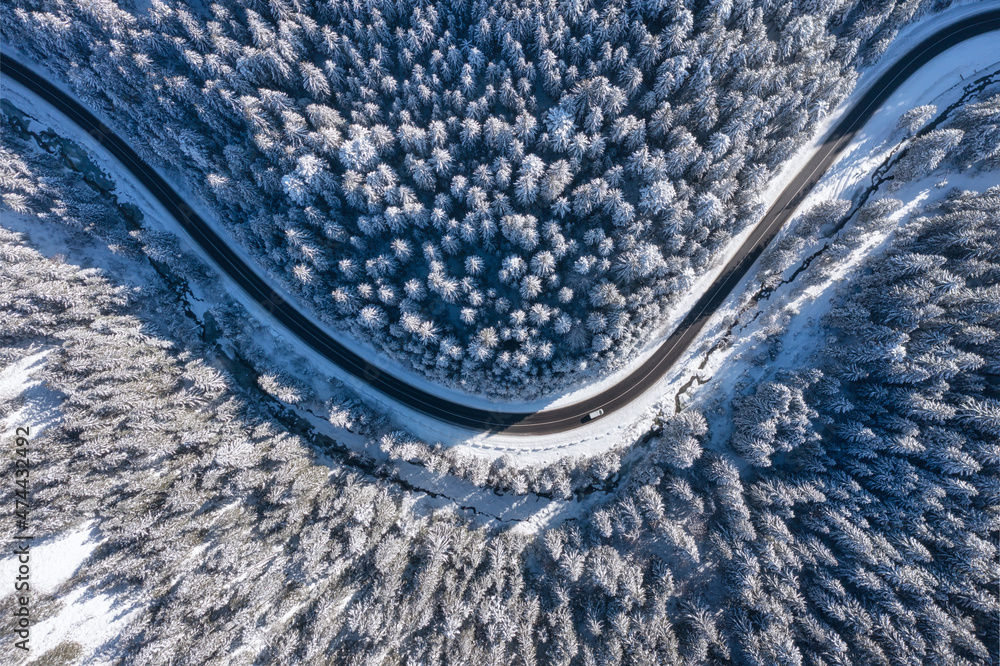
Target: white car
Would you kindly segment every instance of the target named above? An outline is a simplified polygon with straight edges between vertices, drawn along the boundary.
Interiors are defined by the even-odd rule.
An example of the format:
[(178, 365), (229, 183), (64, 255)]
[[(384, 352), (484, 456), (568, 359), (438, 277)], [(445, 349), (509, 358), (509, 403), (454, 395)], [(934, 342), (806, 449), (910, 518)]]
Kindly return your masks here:
[(600, 417), (604, 414), (604, 410), (603, 409), (599, 409), (590, 413), (588, 419), (590, 420), (594, 420)]

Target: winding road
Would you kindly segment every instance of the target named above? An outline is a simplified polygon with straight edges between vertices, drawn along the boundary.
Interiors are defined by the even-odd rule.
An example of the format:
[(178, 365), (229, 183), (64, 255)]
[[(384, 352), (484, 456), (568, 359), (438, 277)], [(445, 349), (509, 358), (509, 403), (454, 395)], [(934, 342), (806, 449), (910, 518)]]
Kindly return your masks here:
[(400, 404), (434, 418), (473, 431), (501, 432), (512, 435), (543, 435), (571, 430), (585, 425), (591, 413), (602, 409), (606, 415), (626, 406), (655, 385), (687, 349), (805, 197), (883, 102), (923, 65), (948, 48), (983, 33), (1000, 30), (1000, 10), (993, 10), (950, 24), (913, 47), (873, 83), (867, 93), (848, 110), (810, 160), (782, 192), (734, 256), (673, 332), (640, 367), (614, 386), (580, 402), (548, 410), (525, 413), (481, 409), (446, 400), (387, 373), (342, 344), (270, 287), (259, 271), (251, 267), (211, 228), (155, 170), (142, 161), (129, 145), (74, 99), (27, 67), (4, 55), (0, 57), (0, 74), (7, 76), (43, 99), (97, 140), (147, 188), (221, 270), (290, 332), (334, 364)]

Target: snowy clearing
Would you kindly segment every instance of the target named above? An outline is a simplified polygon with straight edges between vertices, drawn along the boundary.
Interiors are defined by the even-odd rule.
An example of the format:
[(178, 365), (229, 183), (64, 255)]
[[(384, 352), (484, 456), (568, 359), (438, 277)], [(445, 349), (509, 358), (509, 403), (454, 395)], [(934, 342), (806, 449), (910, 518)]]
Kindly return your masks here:
[[(30, 426), (32, 439), (39, 436), (45, 429), (58, 421), (60, 398), (56, 393), (48, 389), (35, 376), (44, 366), (45, 360), (52, 350), (48, 349), (30, 354), (0, 370), (0, 431), (5, 432), (17, 426)], [(11, 410), (11, 405), (20, 405)]]
[[(76, 588), (62, 598), (62, 607), (57, 614), (44, 620), (33, 627), (31, 651), (35, 654), (41, 655), (66, 642), (77, 643), (80, 647), (81, 663), (98, 664), (110, 664), (114, 651), (113, 646), (119, 634), (140, 612), (140, 607), (126, 604), (121, 595), (95, 594), (84, 588)], [(109, 658), (101, 658), (101, 647), (106, 647)]]
[[(44, 595), (55, 593), (61, 584), (68, 581), (99, 543), (99, 536), (91, 527), (91, 522), (86, 522), (75, 529), (56, 538), (40, 541), (36, 539), (32, 544), (30, 549), (32, 571), (31, 576), (31, 585), (33, 590)], [(19, 561), (16, 556), (0, 559), (0, 575), (6, 580), (14, 580)]]

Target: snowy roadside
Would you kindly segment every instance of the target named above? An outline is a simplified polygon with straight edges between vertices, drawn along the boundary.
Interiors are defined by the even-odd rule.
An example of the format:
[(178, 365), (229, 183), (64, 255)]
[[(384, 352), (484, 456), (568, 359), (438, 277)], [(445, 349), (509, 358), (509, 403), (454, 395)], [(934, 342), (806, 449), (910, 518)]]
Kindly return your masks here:
[[(904, 88), (896, 91), (865, 125), (851, 144), (799, 207), (799, 212), (773, 241), (773, 246), (797, 230), (802, 213), (821, 201), (844, 198), (849, 199), (868, 182), (874, 170), (899, 144), (893, 135), (900, 116), (908, 109), (927, 104), (934, 104), (943, 109), (961, 98), (963, 85), (980, 74), (1000, 67), (1000, 59), (994, 47), (996, 34), (987, 34), (964, 42), (940, 55), (915, 74)], [(650, 427), (654, 418), (662, 412), (672, 413), (674, 398), (681, 386), (693, 376), (712, 379), (708, 384), (729, 386), (739, 374), (726, 366), (738, 352), (747, 354), (762, 337), (763, 321), (768, 313), (781, 312), (786, 305), (782, 296), (790, 287), (761, 305), (765, 315), (742, 331), (740, 343), (726, 350), (713, 353), (705, 369), (692, 371), (723, 331), (723, 323), (737, 316), (741, 303), (759, 279), (753, 270), (746, 276), (716, 313), (704, 331), (664, 379), (628, 407), (600, 420), (604, 433), (591, 431), (574, 442), (566, 436), (536, 437), (518, 449), (518, 462), (539, 464), (551, 462), (565, 455), (592, 455), (616, 444), (614, 433), (634, 438)], [(807, 296), (798, 295), (792, 309), (802, 309), (801, 321), (821, 316), (835, 287), (864, 256), (878, 250), (885, 238), (872, 238), (855, 249), (851, 262), (826, 283), (825, 288), (811, 287)], [(945, 194), (948, 188), (935, 188), (937, 181), (932, 177), (929, 182), (911, 183), (890, 195), (905, 201), (926, 203)], [(512, 450), (518, 444), (498, 435), (471, 440), (463, 448), (492, 457)], [(983, 190), (997, 183), (988, 176), (980, 179), (951, 175), (949, 185)], [(801, 252), (800, 260), (817, 248), (808, 244)], [(896, 213), (896, 218), (902, 223), (909, 208)], [(814, 146), (800, 158), (802, 163), (808, 160)], [(783, 184), (778, 184), (773, 197), (783, 189)], [(696, 393), (712, 393), (701, 388)], [(936, 23), (928, 32), (939, 29)]]
[[(711, 423), (715, 441), (727, 441), (732, 426), (731, 415), (720, 406), (731, 404), (733, 396), (741, 387), (753, 385), (781, 370), (795, 370), (814, 364), (816, 354), (825, 342), (825, 331), (819, 323), (838, 296), (838, 290), (865, 261), (883, 251), (898, 230), (956, 189), (982, 191), (1000, 184), (1000, 171), (977, 174), (946, 172), (930, 174), (894, 189), (884, 187), (874, 192), (874, 198), (889, 197), (903, 202), (903, 206), (889, 216), (890, 225), (880, 230), (861, 233), (819, 279), (815, 265), (794, 281), (783, 284), (764, 302), (743, 312), (733, 329), (733, 344), (703, 357), (704, 368), (692, 373), (705, 381), (688, 391), (685, 403), (703, 411)], [(954, 76), (931, 63), (924, 83), (930, 84), (919, 96), (894, 100), (874, 118), (853, 150), (855, 157), (823, 179), (803, 204), (804, 210), (822, 201), (849, 197), (859, 189), (858, 185), (889, 157), (898, 143), (887, 140), (895, 126), (894, 119), (910, 108), (932, 103), (942, 109), (955, 102), (962, 94), (962, 80), (941, 91)], [(804, 246), (784, 273), (788, 273), (819, 248), (826, 238)], [(971, 43), (968, 48), (990, 53), (983, 43)], [(1000, 60), (995, 53), (991, 70), (1000, 70)], [(839, 236), (849, 235), (855, 230), (853, 222)], [(965, 76), (965, 84), (974, 77)]]
[(795, 370), (815, 365), (817, 353), (825, 343), (826, 332), (820, 322), (838, 296), (838, 289), (864, 261), (884, 251), (898, 229), (904, 226), (954, 189), (983, 191), (1000, 183), (1000, 173), (993, 172), (979, 177), (951, 174), (944, 177), (928, 177), (908, 184), (890, 195), (908, 203), (889, 217), (895, 225), (888, 231), (869, 233), (819, 281), (813, 281), (806, 286), (789, 284), (769, 300), (762, 316), (751, 322), (738, 325), (739, 341), (726, 349), (713, 352), (706, 366), (696, 374), (706, 381), (689, 391), (686, 405), (703, 411), (711, 425), (714, 441), (727, 442), (732, 428), (731, 414), (721, 406), (730, 405), (737, 390), (760, 382), (782, 370)]
[[(815, 128), (812, 140), (805, 144), (785, 162), (781, 170), (772, 178), (758, 199), (769, 206), (809, 160), (826, 138), (837, 121), (855, 102), (866, 94), (873, 83), (901, 57), (909, 48), (940, 29), (974, 15), (1000, 7), (1000, 0), (960, 0), (947, 9), (919, 20), (901, 29), (892, 43), (876, 64), (861, 71), (853, 92)], [(957, 46), (934, 59), (912, 77), (907, 88), (919, 89), (918, 77), (922, 81), (928, 68), (937, 67), (946, 56), (958, 49), (963, 49), (958, 67), (949, 69), (945, 73), (959, 77), (972, 68), (980, 68), (995, 61), (995, 36), (982, 35)], [(988, 47), (975, 50), (964, 50), (963, 46), (973, 42), (984, 44)], [(882, 108), (891, 104), (902, 93), (903, 99), (913, 91), (899, 90)], [(876, 120), (877, 114), (865, 125), (865, 130), (869, 129)]]
[[(308, 423), (308, 432), (326, 437), (337, 448), (359, 454), (374, 467), (388, 463), (397, 471), (399, 485), (413, 493), (415, 510), (430, 512), (456, 507), (474, 516), (478, 524), (539, 524), (539, 516), (564, 517), (574, 510), (576, 503), (559, 501), (531, 493), (497, 493), (446, 474), (432, 473), (415, 464), (389, 457), (380, 445), (380, 437), (394, 432), (392, 423), (370, 422), (371, 416), (355, 412), (356, 395), (317, 370), (315, 359), (303, 354), (240, 310), (238, 320), (247, 322), (235, 340), (222, 331), (203, 342), (217, 342), (230, 359), (251, 360), (255, 376), (276, 373), (275, 386), (260, 386), (300, 419)], [(52, 219), (39, 219), (29, 214), (4, 213), (2, 227), (23, 235), (30, 246), (48, 257), (70, 257), (82, 267), (99, 269), (114, 281), (135, 292), (159, 292), (166, 277), (158, 273), (142, 254), (126, 251), (88, 232), (80, 231)], [(188, 274), (182, 285), (171, 282), (176, 303), (166, 306), (189, 311), (201, 327), (218, 327), (219, 312), (240, 307), (205, 266), (200, 266), (178, 246), (159, 246), (154, 238), (148, 252), (170, 267), (180, 260), (182, 272)], [(40, 367), (44, 354), (19, 363), (0, 371), (0, 380), (8, 376), (25, 382), (31, 368)], [(128, 182), (110, 182), (112, 195), (121, 203), (144, 204), (128, 187)], [(10, 403), (25, 388), (35, 390), (37, 382), (20, 387), (5, 380), (0, 381), (0, 400)], [(166, 231), (158, 221), (155, 208), (146, 208), (142, 224), (145, 229)], [(33, 116), (24, 119), (29, 131), (38, 134), (55, 128)], [(51, 399), (51, 408), (57, 415), (59, 400)], [(369, 423), (357, 430), (356, 418)], [(232, 370), (223, 363), (220, 370)], [(94, 174), (103, 180), (106, 173)], [(31, 144), (34, 151), (43, 150)]]

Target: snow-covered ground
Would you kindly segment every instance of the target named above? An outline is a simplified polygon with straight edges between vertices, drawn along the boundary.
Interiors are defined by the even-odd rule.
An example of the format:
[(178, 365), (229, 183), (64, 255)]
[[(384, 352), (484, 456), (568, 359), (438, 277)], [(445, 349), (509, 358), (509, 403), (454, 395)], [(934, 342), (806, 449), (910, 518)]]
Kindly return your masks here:
[[(37, 594), (53, 594), (61, 584), (69, 580), (81, 564), (99, 543), (99, 535), (92, 530), (88, 522), (67, 533), (45, 541), (34, 540), (30, 547), (31, 589)], [(0, 559), (0, 576), (9, 581), (14, 580), (19, 566), (17, 555)]]
[[(37, 377), (52, 349), (46, 349), (32, 353), (0, 370), (0, 432), (6, 433), (19, 426), (30, 426), (32, 442), (60, 419), (59, 405), (62, 397), (43, 385)], [(113, 637), (123, 624), (116, 622), (113, 600), (102, 595), (85, 595), (85, 589), (71, 591), (63, 600), (64, 607), (57, 614), (31, 627), (31, 655), (41, 655), (67, 640), (85, 645), (84, 652), (90, 651)], [(52, 595), (71, 577), (99, 543), (99, 536), (93, 531), (88, 521), (68, 532), (45, 540), (36, 539), (30, 543), (30, 582), (33, 600), (36, 604), (41, 595)], [(20, 565), (17, 555), (0, 558), (0, 580), (13, 581)], [(18, 405), (5, 415), (5, 406)]]
[[(75, 643), (80, 646), (79, 655), (85, 657), (84, 661), (77, 663), (100, 664), (112, 663), (110, 659), (103, 659), (94, 654), (100, 647), (113, 645), (118, 635), (135, 617), (142, 608), (127, 601), (123, 597), (110, 594), (90, 592), (86, 587), (77, 587), (61, 598), (62, 607), (57, 613), (32, 627), (31, 650), (32, 654), (42, 655), (65, 642)], [(108, 652), (113, 655), (113, 649)]]
[[(52, 352), (51, 348), (36, 351), (4, 367), (0, 367), (0, 432), (5, 433), (21, 426), (30, 426), (32, 438), (36, 437), (61, 418), (58, 407), (61, 401), (58, 395), (43, 385), (38, 377), (39, 371), (43, 368), (47, 356)], [(18, 404), (16, 408), (9, 407)]]
[(512, 526), (513, 531), (527, 534), (536, 533), (546, 527), (580, 515), (590, 506), (606, 498), (608, 493), (596, 492), (581, 501), (576, 499), (569, 501), (550, 499), (529, 493), (525, 495), (497, 494), (491, 490), (478, 488), (467, 482), (448, 476), (442, 478), (422, 467), (402, 462), (399, 466), (401, 479), (420, 487), (437, 488), (443, 498), (423, 498), (422, 502), (430, 507), (444, 507), (452, 505), (462, 509), (473, 509), (483, 520), (490, 519)]

